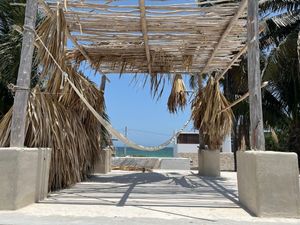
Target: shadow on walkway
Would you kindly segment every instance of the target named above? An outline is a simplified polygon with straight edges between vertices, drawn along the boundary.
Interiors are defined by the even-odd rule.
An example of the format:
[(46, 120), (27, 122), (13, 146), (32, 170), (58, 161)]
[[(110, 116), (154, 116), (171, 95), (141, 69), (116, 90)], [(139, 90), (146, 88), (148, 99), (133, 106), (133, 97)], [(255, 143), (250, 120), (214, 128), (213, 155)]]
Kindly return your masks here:
[(67, 189), (51, 194), (48, 199), (44, 200), (42, 204), (61, 204), (84, 205), (105, 205), (121, 207), (128, 206), (137, 207), (142, 209), (154, 211), (196, 219), (206, 220), (206, 219), (190, 215), (186, 215), (175, 212), (168, 211), (166, 207), (177, 208), (182, 207), (216, 209), (220, 208), (235, 209), (243, 207), (239, 203), (235, 185), (222, 178), (215, 178), (201, 177), (193, 173), (187, 175), (183, 175), (179, 173), (134, 173), (97, 176), (93, 176), (86, 182), (80, 183), (69, 189)]

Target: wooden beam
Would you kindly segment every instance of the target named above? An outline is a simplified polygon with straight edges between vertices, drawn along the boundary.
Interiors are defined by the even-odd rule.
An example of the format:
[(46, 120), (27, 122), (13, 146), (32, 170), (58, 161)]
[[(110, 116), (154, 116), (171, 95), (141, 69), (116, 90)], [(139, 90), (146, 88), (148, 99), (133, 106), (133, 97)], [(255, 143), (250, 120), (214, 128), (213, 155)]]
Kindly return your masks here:
[(27, 0), (24, 25), (23, 37), (21, 55), (19, 68), (18, 73), (17, 83), (14, 101), (12, 119), (11, 129), (10, 144), (11, 147), (24, 147), (26, 122), (28, 100), (30, 91), (31, 76), (35, 37), (34, 31), (35, 29), (37, 9), (37, 0)]
[(230, 21), (228, 25), (224, 31), (218, 42), (213, 51), (210, 57), (205, 66), (200, 73), (201, 74), (205, 73), (209, 67), (217, 52), (228, 35), (240, 17), (244, 12), (247, 5), (247, 0), (243, 0), (240, 4), (240, 6), (237, 11), (233, 18)]
[(261, 84), (260, 61), (259, 36), (259, 26), (258, 9), (259, 1), (255, 0), (250, 0), (252, 1), (248, 1), (248, 13), (247, 22), (248, 44), (248, 86), (249, 92), (250, 114), (250, 145), (251, 149), (258, 150), (265, 150), (265, 143), (263, 123), (262, 106), (261, 90), (260, 86)]
[(236, 56), (235, 54), (235, 56), (231, 62), (225, 69), (221, 74), (216, 77), (216, 82), (223, 78), (224, 76), (227, 72), (233, 65), (247, 50), (247, 45), (245, 45), (240, 51)]
[[(238, 99), (231, 103), (230, 105), (223, 109), (219, 111), (219, 113), (223, 112), (229, 109), (230, 108), (231, 108), (241, 102), (249, 97), (249, 91), (246, 93)], [(267, 86), (268, 84), (268, 82), (264, 82), (261, 86), (261, 88), (263, 88)]]
[[(227, 72), (240, 57), (247, 51), (248, 46), (246, 43), (245, 45), (233, 59), (232, 61), (218, 77), (217, 75), (216, 81), (218, 81), (224, 77), (224, 76)], [(259, 33), (263, 32), (265, 27), (264, 26), (260, 26), (259, 31)]]
[(152, 71), (151, 64), (151, 56), (149, 47), (148, 34), (147, 26), (146, 15), (145, 4), (145, 0), (139, 0), (140, 13), (141, 27), (141, 28), (143, 35), (144, 42), (146, 55), (148, 68), (148, 72), (151, 76)]

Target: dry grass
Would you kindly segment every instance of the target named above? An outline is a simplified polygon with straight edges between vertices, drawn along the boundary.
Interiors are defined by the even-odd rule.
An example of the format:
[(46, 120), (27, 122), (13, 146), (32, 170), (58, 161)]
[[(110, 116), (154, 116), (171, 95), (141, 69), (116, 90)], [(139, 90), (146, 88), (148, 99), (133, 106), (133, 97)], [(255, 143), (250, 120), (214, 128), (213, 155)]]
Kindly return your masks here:
[(186, 90), (181, 74), (176, 74), (173, 81), (173, 85), (171, 91), (168, 101), (168, 108), (169, 112), (174, 113), (176, 113), (178, 109), (184, 110), (185, 107), (187, 103), (186, 96)]
[(223, 112), (220, 111), (229, 105), (228, 102), (221, 92), (220, 89), (219, 83), (217, 82), (211, 77), (208, 82), (206, 87), (198, 93), (193, 102), (192, 109), (192, 116), (194, 123), (194, 127), (201, 130), (205, 137), (205, 144), (207, 144), (209, 149), (216, 150), (214, 149), (219, 149), (226, 135), (228, 135), (231, 131), (233, 113), (231, 108)]
[[(65, 49), (67, 38), (65, 32), (67, 25), (65, 20), (63, 10), (58, 8), (56, 16), (57, 17), (47, 16), (37, 29), (38, 34), (58, 63), (62, 66), (64, 66), (65, 58), (66, 58)], [(37, 58), (39, 62), (43, 65), (43, 69), (41, 73), (45, 76), (55, 71), (55, 74), (59, 75), (60, 72), (49, 55), (46, 51), (42, 46), (40, 42), (37, 42), (38, 46), (38, 53)]]

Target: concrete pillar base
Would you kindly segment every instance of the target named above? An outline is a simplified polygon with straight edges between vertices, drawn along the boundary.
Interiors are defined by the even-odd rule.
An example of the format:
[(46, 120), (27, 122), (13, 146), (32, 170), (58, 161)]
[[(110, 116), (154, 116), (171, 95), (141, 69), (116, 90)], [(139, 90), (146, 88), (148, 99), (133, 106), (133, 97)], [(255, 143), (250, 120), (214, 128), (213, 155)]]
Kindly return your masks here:
[(0, 210), (15, 210), (41, 200), (47, 196), (48, 190), (49, 169), (51, 157), (51, 149), (39, 148), (15, 148), (0, 148)]
[(198, 153), (198, 162), (199, 166), (198, 169), (199, 175), (203, 176), (207, 176), (216, 177), (220, 176), (220, 151), (218, 150), (200, 150)]
[(299, 193), (299, 172), (297, 159), (297, 155), (294, 153), (287, 153), (267, 151), (251, 151), (241, 152), (237, 152), (237, 168), (238, 186), (239, 200), (244, 206), (257, 216), (266, 217), (299, 217), (300, 204)]
[(100, 151), (99, 159), (97, 161), (94, 168), (94, 173), (97, 173), (106, 174), (111, 171), (110, 166), (111, 168), (111, 151), (108, 149), (104, 149)]

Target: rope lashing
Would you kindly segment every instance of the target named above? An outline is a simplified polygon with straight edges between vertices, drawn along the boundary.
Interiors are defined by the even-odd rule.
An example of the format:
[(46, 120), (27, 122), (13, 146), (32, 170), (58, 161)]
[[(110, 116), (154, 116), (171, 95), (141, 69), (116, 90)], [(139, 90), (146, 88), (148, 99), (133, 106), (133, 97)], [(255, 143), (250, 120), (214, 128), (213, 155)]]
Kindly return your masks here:
[(13, 93), (14, 93), (18, 90), (28, 91), (31, 90), (30, 88), (18, 86), (11, 83), (10, 82), (7, 86), (8, 89)]
[(125, 137), (125, 136), (118, 131), (112, 127), (112, 125), (105, 120), (92, 106), (77, 88), (73, 82), (69, 79), (69, 75), (62, 68), (56, 60), (42, 40), (40, 36), (37, 34), (35, 30), (32, 31), (34, 31), (37, 38), (45, 49), (47, 53), (52, 59), (58, 68), (62, 73), (63, 79), (67, 81), (81, 100), (101, 124), (110, 134), (128, 146), (138, 150), (149, 151), (157, 151), (162, 149), (166, 147), (176, 139), (183, 130), (187, 127), (191, 120), (191, 118), (187, 121), (181, 129), (169, 139), (165, 142), (160, 145), (156, 146), (151, 146), (151, 147), (139, 145)]

